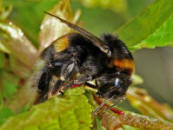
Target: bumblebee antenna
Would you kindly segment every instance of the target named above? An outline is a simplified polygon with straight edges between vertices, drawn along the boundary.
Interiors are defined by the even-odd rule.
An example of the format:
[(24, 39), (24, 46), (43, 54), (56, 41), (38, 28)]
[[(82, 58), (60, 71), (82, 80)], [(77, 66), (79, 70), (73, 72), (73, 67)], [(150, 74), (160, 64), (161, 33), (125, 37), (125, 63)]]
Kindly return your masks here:
[(113, 97), (113, 96), (109, 98), (104, 100), (92, 113), (92, 117), (94, 117), (94, 115), (98, 113), (102, 108), (103, 110), (104, 105), (105, 105), (114, 98)]
[(73, 29), (79, 32), (80, 32), (80, 34), (92, 41), (94, 45), (98, 47), (98, 49), (99, 47), (101, 51), (107, 54), (107, 56), (111, 57), (109, 56), (111, 56), (111, 52), (109, 47), (100, 39), (91, 33), (86, 30), (82, 28), (77, 25), (71, 23), (59, 17), (48, 12), (45, 12), (46, 14), (56, 18), (60, 20), (60, 21), (68, 26)]

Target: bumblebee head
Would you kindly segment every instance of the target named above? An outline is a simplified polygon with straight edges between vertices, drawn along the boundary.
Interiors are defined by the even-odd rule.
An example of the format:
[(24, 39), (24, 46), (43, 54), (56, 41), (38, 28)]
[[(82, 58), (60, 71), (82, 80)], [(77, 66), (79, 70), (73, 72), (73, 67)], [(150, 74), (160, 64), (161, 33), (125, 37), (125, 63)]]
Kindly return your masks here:
[(115, 98), (120, 97), (124, 95), (125, 95), (126, 91), (131, 83), (130, 77), (128, 75), (122, 74), (121, 75), (117, 75), (117, 76), (111, 79), (107, 79), (110, 81), (101, 81), (102, 83), (105, 82), (105, 84), (100, 87), (97, 94), (101, 97), (104, 98), (108, 99), (110, 98), (117, 99)]

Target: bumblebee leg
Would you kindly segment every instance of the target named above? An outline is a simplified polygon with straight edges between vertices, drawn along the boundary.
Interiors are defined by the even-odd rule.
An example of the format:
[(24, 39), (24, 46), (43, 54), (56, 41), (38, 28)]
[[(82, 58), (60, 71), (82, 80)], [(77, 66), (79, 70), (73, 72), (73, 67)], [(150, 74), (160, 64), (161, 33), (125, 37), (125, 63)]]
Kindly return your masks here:
[(85, 74), (82, 74), (82, 75), (78, 77), (75, 81), (75, 84), (83, 84), (87, 82), (88, 81), (92, 81), (93, 80), (93, 76)]
[(59, 95), (63, 93), (63, 87), (64, 81), (60, 80), (57, 80), (55, 83), (51, 84), (51, 88), (48, 94), (48, 98), (50, 98), (55, 95)]
[(92, 116), (93, 118), (96, 114), (97, 116), (97, 112), (98, 114), (100, 110), (101, 111), (103, 108), (104, 110), (104, 105), (106, 104), (114, 98), (112, 97), (108, 98), (110, 99), (106, 99), (92, 112)]
[(43, 69), (41, 74), (40, 77), (38, 85), (39, 93), (40, 94), (36, 102), (38, 103), (42, 102), (47, 99), (47, 94), (49, 90), (49, 83), (51, 79), (51, 77), (52, 77), (50, 72), (48, 68), (47, 67)]
[(71, 63), (65, 64), (62, 68), (60, 75), (60, 79), (64, 81), (65, 80), (66, 80), (70, 79), (75, 69), (75, 63), (73, 62)]
[(51, 87), (50, 92), (49, 90), (48, 98), (49, 98), (55, 95), (59, 95), (63, 93), (63, 92), (67, 87), (68, 86), (73, 85), (73, 82), (69, 79), (71, 79), (75, 70), (75, 66), (76, 67), (74, 62), (67, 62), (69, 63), (63, 62), (65, 63), (61, 66), (59, 76), (58, 80), (57, 77), (55, 76), (52, 77), (56, 77), (56, 79), (54, 81), (56, 80), (56, 82), (51, 81), (50, 83)]
[(90, 82), (86, 82), (85, 85), (89, 87), (94, 89), (98, 89), (99, 88), (99, 84), (97, 80), (95, 78), (95, 80)]
[(64, 90), (70, 86), (73, 86), (74, 82), (75, 81), (71, 80), (73, 75), (76, 70), (77, 72), (77, 66), (73, 57), (72, 59), (71, 57), (70, 61), (65, 61), (65, 60), (60, 62), (59, 60), (54, 62), (54, 64), (52, 64), (53, 71), (52, 72), (53, 75), (49, 86), (50, 86), (48, 94), (48, 98), (49, 98), (55, 95), (59, 95), (63, 93)]
[(61, 80), (62, 83), (60, 88), (59, 88), (56, 86), (57, 89), (54, 90), (58, 91), (65, 90), (65, 89), (73, 87), (75, 85), (85, 84), (87, 81), (90, 81), (91, 77), (88, 78), (86, 75), (82, 75), (84, 76), (78, 78), (75, 80), (62, 80), (64, 81)]
[(88, 87), (96, 89), (97, 87), (98, 86), (87, 82), (84, 84), (88, 86)]

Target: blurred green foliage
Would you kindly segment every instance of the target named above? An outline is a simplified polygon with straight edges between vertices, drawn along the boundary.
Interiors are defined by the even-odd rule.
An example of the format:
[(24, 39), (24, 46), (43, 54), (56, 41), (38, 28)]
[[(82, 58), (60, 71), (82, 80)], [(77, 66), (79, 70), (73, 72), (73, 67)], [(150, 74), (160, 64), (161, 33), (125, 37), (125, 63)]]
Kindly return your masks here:
[(121, 12), (119, 13), (124, 12), (125, 12), (127, 8), (127, 1), (125, 0), (80, 0), (81, 3), (86, 7), (97, 7), (105, 9), (112, 10), (116, 12)]
[(0, 68), (3, 68), (5, 64), (5, 55), (2, 53), (0, 53), (0, 60), (1, 58), (0, 64)]
[(14, 115), (14, 113), (12, 112), (13, 111), (8, 108), (5, 108), (0, 106), (0, 125), (1, 125), (10, 117)]
[(5, 99), (9, 97), (15, 93), (17, 91), (18, 87), (19, 77), (15, 76), (15, 77), (9, 73), (5, 72), (1, 72), (0, 75), (1, 75), (1, 79), (3, 88), (1, 88), (5, 90), (4, 92), (3, 90), (2, 96), (3, 94), (3, 98), (5, 98)]

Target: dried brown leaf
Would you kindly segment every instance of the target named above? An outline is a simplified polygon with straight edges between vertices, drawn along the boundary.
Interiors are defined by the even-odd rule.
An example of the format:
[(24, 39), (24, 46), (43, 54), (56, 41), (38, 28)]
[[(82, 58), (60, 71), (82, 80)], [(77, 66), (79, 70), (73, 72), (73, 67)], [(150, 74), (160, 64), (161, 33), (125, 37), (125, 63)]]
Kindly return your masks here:
[[(71, 31), (71, 29), (57, 19), (53, 17), (46, 15), (44, 18), (40, 28), (41, 28), (41, 31), (39, 36), (40, 48), (40, 52), (41, 52), (46, 48), (54, 41), (58, 38), (67, 33)], [(54, 8), (49, 11), (50, 13), (58, 16), (64, 19), (74, 23), (77, 21), (78, 17), (81, 14), (77, 13), (76, 12), (75, 18), (71, 9), (70, 0), (61, 0), (59, 3), (54, 6)]]
[(35, 61), (37, 58), (37, 51), (35, 47), (32, 44), (26, 37), (20, 28), (15, 25), (11, 22), (5, 23), (7, 22), (0, 22), (0, 30), (6, 34), (7, 35), (2, 35), (0, 36), (1, 42), (8, 50), (11, 54), (15, 56), (16, 60), (17, 59), (24, 64), (29, 68), (31, 68), (35, 62)]
[(149, 115), (157, 118), (163, 120), (172, 121), (173, 123), (173, 111), (168, 105), (162, 104), (153, 99), (146, 91), (146, 90), (140, 88), (130, 87), (127, 92), (127, 95), (126, 95), (131, 104), (137, 109), (141, 112), (146, 115)]

